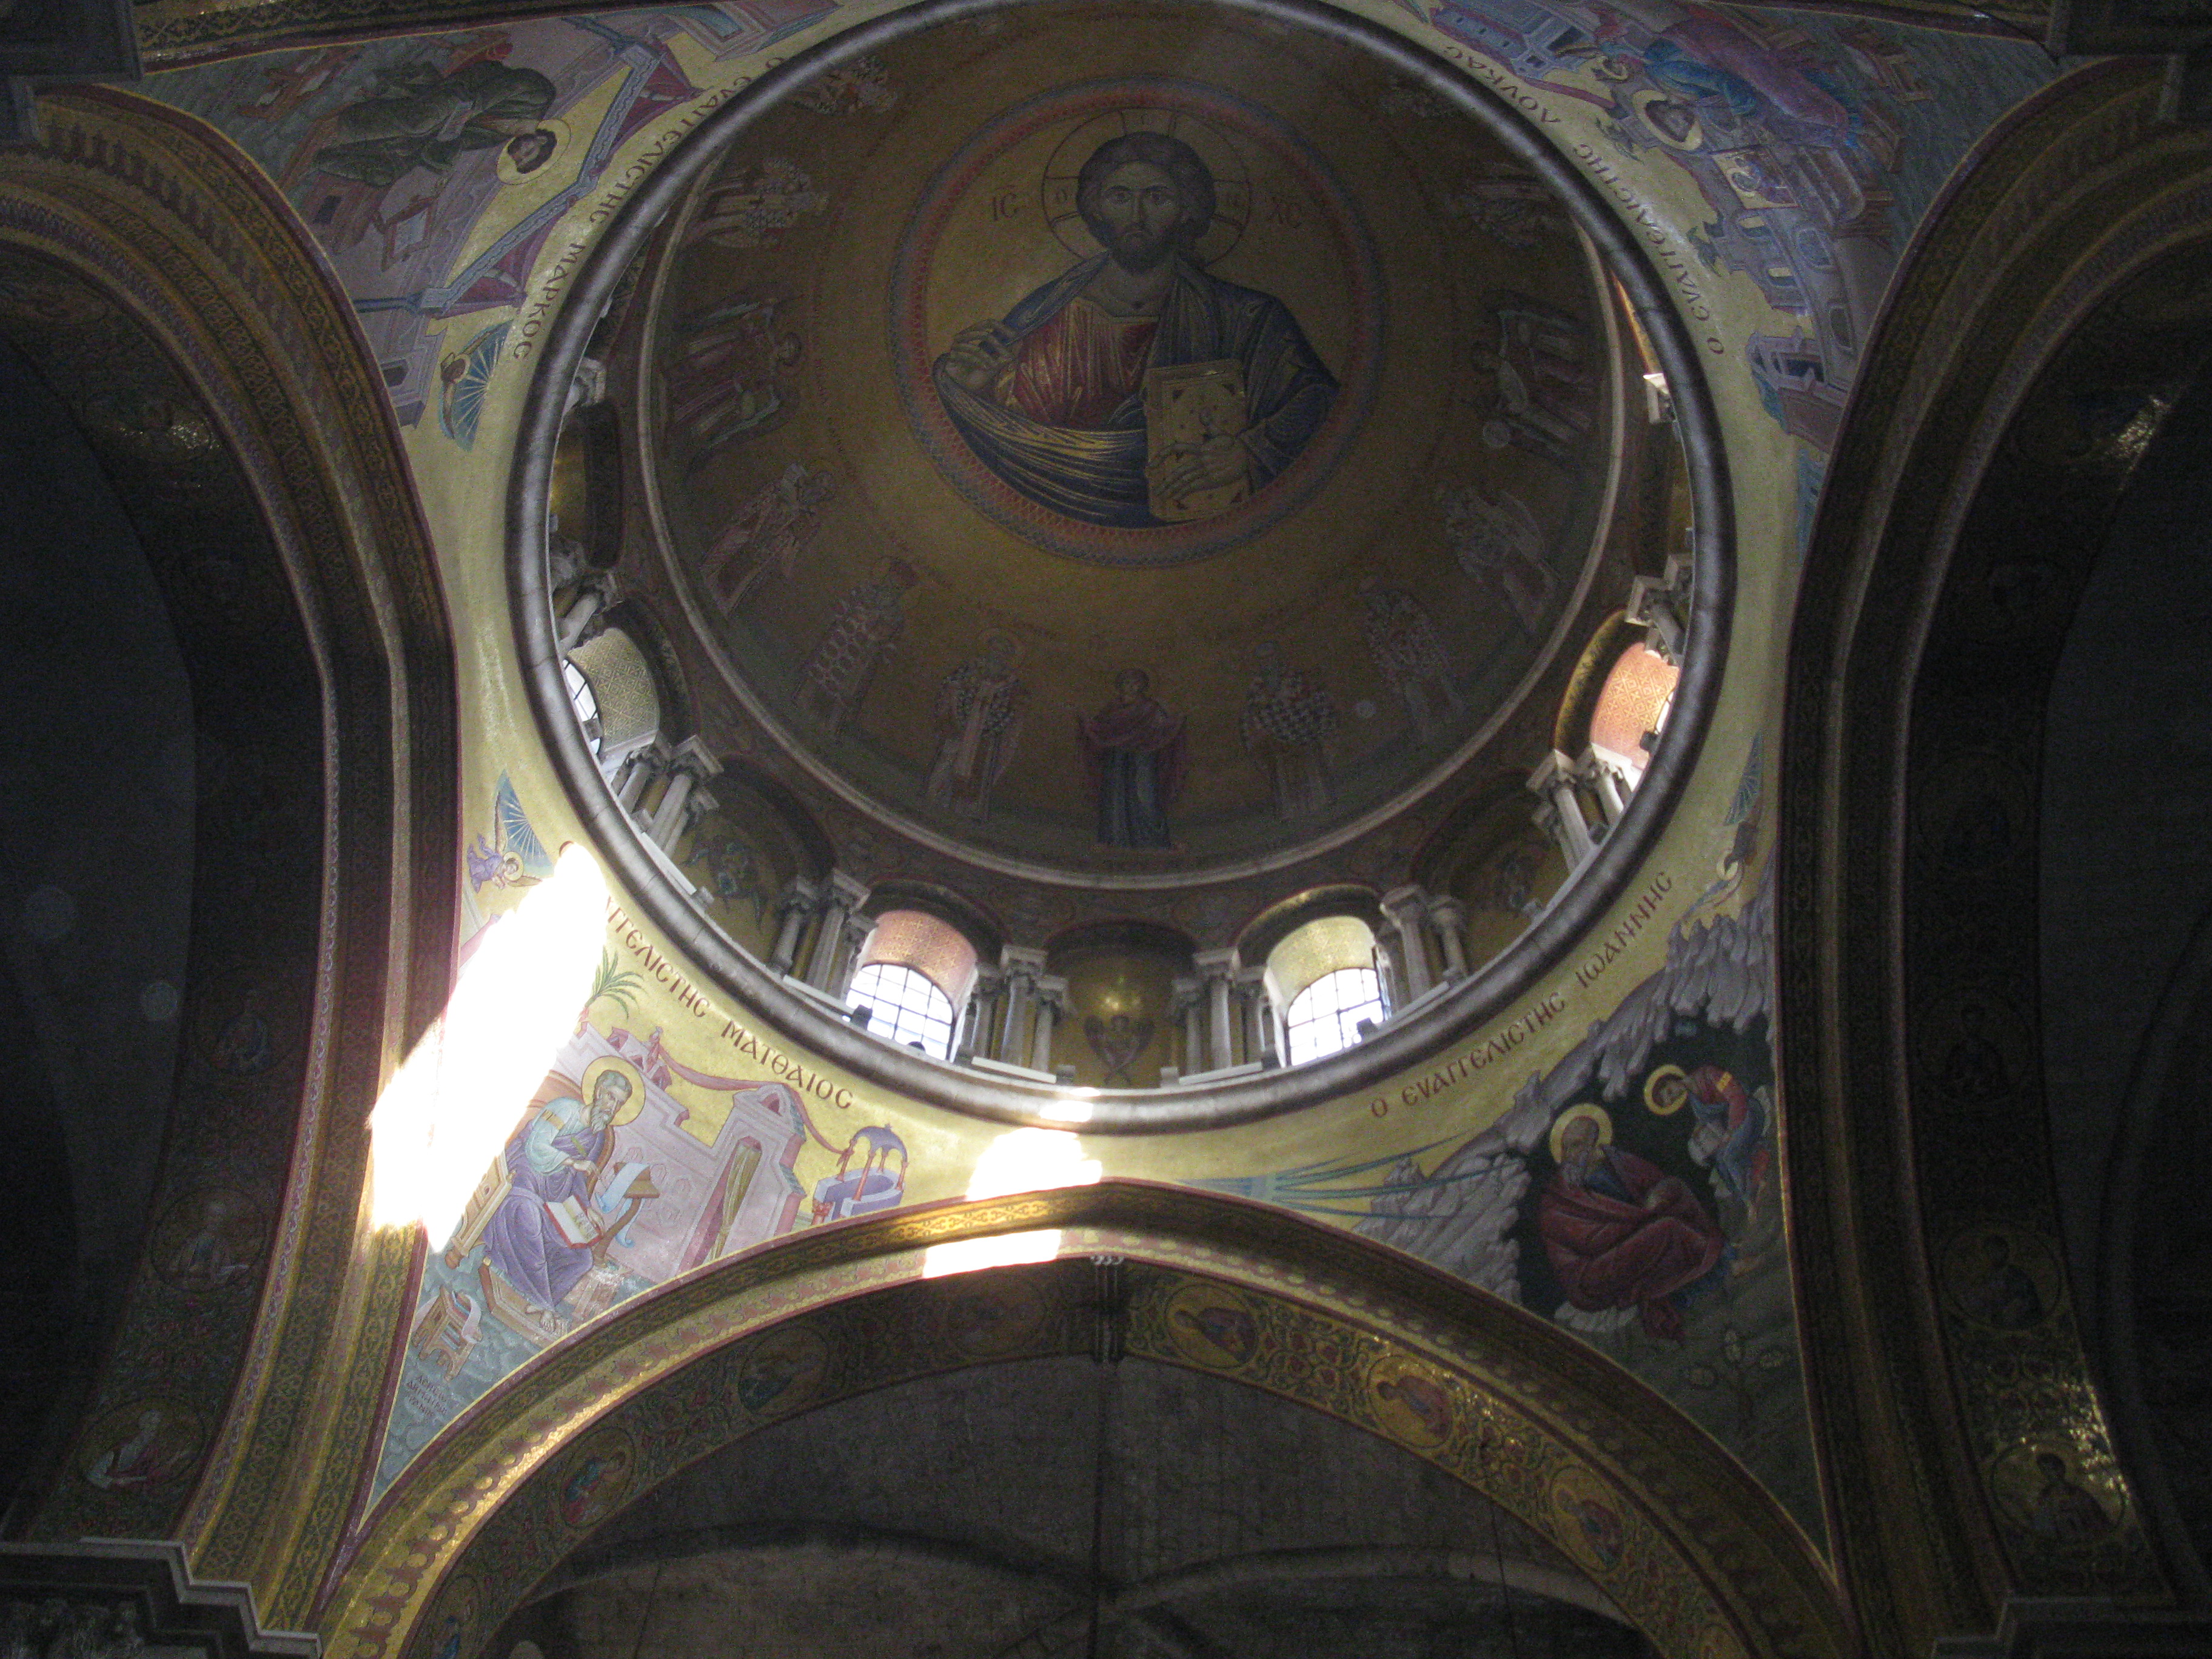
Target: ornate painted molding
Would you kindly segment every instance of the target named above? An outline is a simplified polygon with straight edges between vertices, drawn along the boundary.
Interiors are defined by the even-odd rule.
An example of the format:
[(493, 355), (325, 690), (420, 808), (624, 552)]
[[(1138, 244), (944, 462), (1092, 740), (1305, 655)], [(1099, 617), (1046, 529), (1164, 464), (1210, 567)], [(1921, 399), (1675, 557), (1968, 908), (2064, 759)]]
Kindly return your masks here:
[[(2212, 143), (2159, 122), (2155, 68), (2137, 63), (2093, 66), (2023, 106), (1962, 167), (1893, 288), (1846, 418), (1814, 534), (1791, 648), (1781, 773), (1779, 1030), (1801, 1305), (1844, 1584), (1863, 1640), (1876, 1651), (1925, 1651), (1939, 1636), (1991, 1631), (2008, 1595), (2065, 1594), (2160, 1599), (2167, 1589), (2119, 1465), (2063, 1285), (2037, 1043), (2035, 795), (2042, 705), (2081, 580), (2126, 476), (2111, 455), (2008, 439), (2036, 402), (2140, 376), (2145, 329), (2096, 330), (2096, 310), (2148, 266), (2203, 240), (2212, 189)], [(1969, 1255), (1998, 1237), (2054, 1284), (2035, 1318), (2014, 1328), (1978, 1314)], [(2071, 1528), (2039, 1525), (2021, 1466), (2039, 1449), (2054, 1454), (2104, 1520)], [(1995, 805), (2010, 839), (1966, 868), (1943, 851), (1957, 822)], [(2008, 611), (2006, 568), (2027, 556), (2051, 565), (2033, 600)]]
[[(217, 678), (239, 679), (283, 641), (295, 640), (306, 726), (270, 750), (264, 784), (301, 867), (264, 885), (261, 904), (284, 906), (297, 954), (261, 987), (267, 931), (218, 908), (196, 927), (187, 1018), (211, 1021), (183, 1077), (216, 1103), (190, 1117), (204, 1133), (269, 1152), (267, 1282), (225, 1350), (184, 1292), (147, 1261), (94, 1410), (32, 1528), (46, 1535), (162, 1529), (186, 1540), (197, 1569), (252, 1583), (280, 1620), (301, 1612), (357, 1496), (413, 1264), (405, 1245), (359, 1248), (367, 1103), (447, 994), (453, 912), (455, 690), (444, 604), (398, 434), (345, 298), (266, 178), (226, 140), (192, 118), (130, 94), (81, 88), (40, 100), (40, 146), (0, 149), (0, 252), (29, 258), (87, 299), (46, 329), (21, 312), (10, 333), (33, 355), (90, 351), (67, 334), (73, 317), (135, 331), (174, 383), (207, 447), (235, 469), (242, 542), (266, 556), (241, 564), (233, 605), (192, 587), (198, 553), (170, 544), (160, 469), (125, 474), (124, 494), (173, 599), (206, 614), (207, 629), (185, 641), (204, 725)], [(118, 1495), (83, 1474), (100, 1413), (127, 1408), (132, 1354), (145, 1361), (190, 1329), (211, 1394), (190, 1407), (194, 1447), (132, 1526), (100, 1517)], [(222, 1039), (256, 1012), (260, 994), (297, 1012), (289, 1071)], [(200, 868), (222, 875), (223, 847), (204, 836)], [(250, 684), (228, 693), (247, 717), (256, 703)], [(118, 446), (144, 440), (126, 421)]]
[[(1739, 1465), (1643, 1385), (1544, 1322), (1352, 1236), (1259, 1206), (1132, 1182), (905, 1212), (811, 1233), (707, 1269), (631, 1303), (489, 1394), (425, 1452), (381, 1504), (319, 1625), (345, 1659), (430, 1653), (459, 1632), (464, 1648), (478, 1642), (616, 1506), (698, 1456), (805, 1407), (941, 1370), (1029, 1355), (1091, 1352), (1096, 1313), (1088, 1266), (1068, 1263), (925, 1279), (931, 1248), (1014, 1231), (1053, 1229), (1062, 1258), (1112, 1254), (1129, 1261), (1131, 1354), (1230, 1376), (1382, 1434), (1499, 1501), (1557, 1544), (1669, 1656), (1840, 1654), (1845, 1643), (1832, 1585), (1810, 1544)], [(600, 1466), (624, 1469), (617, 1493), (577, 1477), (597, 1449)], [(1597, 1542), (1576, 1514), (1587, 1500), (1619, 1522)], [(1425, 1417), (1390, 1404), (1406, 1377), (1419, 1377)]]

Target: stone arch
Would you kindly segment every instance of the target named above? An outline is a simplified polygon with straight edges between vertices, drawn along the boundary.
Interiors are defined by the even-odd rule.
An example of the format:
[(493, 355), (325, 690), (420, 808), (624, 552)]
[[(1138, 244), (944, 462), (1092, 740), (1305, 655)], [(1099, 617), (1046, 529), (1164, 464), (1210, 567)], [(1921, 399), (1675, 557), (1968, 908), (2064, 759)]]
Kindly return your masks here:
[[(2176, 1579), (2144, 1517), (2089, 1362), (2058, 1205), (2039, 989), (2039, 787), (2047, 701), (2077, 603), (2144, 451), (2212, 351), (2212, 324), (2201, 297), (2212, 267), (2212, 147), (2203, 131), (2160, 123), (2155, 67), (2129, 60), (2085, 68), (2014, 111), (1955, 179), (1893, 288), (1829, 468), (1790, 643), (1780, 764), (1778, 1030), (1801, 1306), (1842, 1581), (1863, 1638), (1875, 1650), (1922, 1650), (1941, 1637), (2021, 1630), (2021, 1620), (2097, 1616), (2052, 1596), (2169, 1602)], [(1969, 1270), (1978, 1243), (1996, 1238), (2043, 1277), (2032, 1320), (1984, 1317)], [(2021, 1459), (2048, 1450), (2099, 1506), (2097, 1523), (2040, 1525), (2023, 1499)], [(2089, 416), (2117, 397), (2130, 412), (2117, 428)]]
[[(252, 1583), (275, 1620), (300, 1617), (337, 1540), (373, 1424), (343, 1407), (354, 1369), (381, 1371), (388, 1332), (402, 1327), (413, 1241), (362, 1234), (366, 1114), (341, 1105), (370, 1101), (447, 995), (454, 913), (455, 690), (444, 594), (389, 405), (343, 294), (267, 178), (228, 142), (195, 119), (124, 91), (79, 88), (40, 98), (37, 142), (0, 152), (0, 255), (51, 275), (59, 312), (15, 309), (10, 338), (49, 378), (102, 343), (70, 338), (70, 317), (96, 320), (112, 361), (135, 357), (163, 377), (166, 428), (125, 418), (113, 441), (138, 460), (110, 469), (173, 603), (202, 730), (231, 750), (242, 780), (235, 811), (202, 812), (179, 1092), (155, 1214), (219, 1177), (225, 1156), (250, 1150), (267, 1162), (256, 1270), (227, 1310), (194, 1301), (143, 1253), (131, 1303), (75, 1443), (23, 1528), (32, 1538), (164, 1534), (183, 1540), (203, 1573)], [(193, 1446), (137, 1508), (83, 1474), (106, 1419), (161, 1386), (190, 1389)], [(210, 469), (182, 492), (161, 432)], [(217, 516), (186, 525), (178, 502), (217, 503)], [(58, 384), (65, 398), (94, 393), (90, 380)]]
[[(1257, 1206), (1119, 1180), (1094, 1186), (901, 1212), (795, 1238), (701, 1271), (611, 1315), (496, 1388), (428, 1449), (381, 1504), (319, 1620), (337, 1659), (389, 1659), (479, 1645), (599, 1516), (575, 1505), (580, 1459), (619, 1468), (629, 1495), (769, 1422), (901, 1380), (1018, 1356), (1093, 1352), (1103, 1305), (1089, 1257), (1121, 1261), (1129, 1354), (1234, 1377), (1382, 1434), (1498, 1502), (1578, 1561), (1622, 1612), (1667, 1655), (1838, 1655), (1844, 1642), (1826, 1574), (1806, 1538), (1735, 1461), (1640, 1384), (1547, 1323), (1364, 1241)], [(945, 1246), (983, 1244), (1008, 1232), (1057, 1254), (1032, 1266), (944, 1277)], [(1395, 1415), (1377, 1384), (1412, 1374), (1448, 1405), (1425, 1422)], [(1619, 1539), (1594, 1547), (1559, 1506), (1587, 1498), (1619, 1518)], [(1176, 1321), (1202, 1301), (1218, 1319)], [(1190, 1336), (1193, 1322), (1214, 1326), (1220, 1340)]]

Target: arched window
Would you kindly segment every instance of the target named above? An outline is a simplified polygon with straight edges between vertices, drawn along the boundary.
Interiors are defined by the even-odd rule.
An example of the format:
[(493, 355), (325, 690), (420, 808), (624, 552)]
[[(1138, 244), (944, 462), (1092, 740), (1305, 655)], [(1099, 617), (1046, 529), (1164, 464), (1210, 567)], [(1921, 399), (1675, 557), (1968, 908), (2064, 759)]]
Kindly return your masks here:
[(1379, 976), (1371, 966), (1350, 966), (1334, 969), (1313, 981), (1291, 1001), (1285, 1018), (1289, 1064), (1295, 1065), (1334, 1054), (1361, 1041), (1360, 1022), (1379, 1024), (1387, 1016)]
[(651, 744), (660, 732), (661, 712), (659, 690), (645, 655), (636, 641), (621, 626), (611, 626), (572, 648), (562, 659), (564, 678), (575, 713), (605, 771), (611, 775), (623, 760)]
[(1612, 769), (1628, 791), (1633, 791), (1650, 763), (1652, 750), (1647, 747), (1664, 728), (1680, 671), (1640, 642), (1631, 644), (1613, 664), (1595, 701), (1590, 720), (1589, 740), (1595, 757)]
[(854, 975), (847, 999), (850, 1006), (872, 1010), (868, 1030), (887, 1041), (906, 1046), (919, 1046), (925, 1053), (940, 1059), (948, 1057), (953, 1033), (954, 1009), (949, 998), (932, 981), (915, 969), (893, 963), (875, 962), (863, 967)]

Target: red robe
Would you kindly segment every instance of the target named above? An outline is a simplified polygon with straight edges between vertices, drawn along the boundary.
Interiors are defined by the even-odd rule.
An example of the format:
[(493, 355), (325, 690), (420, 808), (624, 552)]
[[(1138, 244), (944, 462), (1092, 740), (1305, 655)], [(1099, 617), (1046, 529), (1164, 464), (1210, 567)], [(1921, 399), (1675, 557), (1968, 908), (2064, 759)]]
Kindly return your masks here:
[(1115, 319), (1090, 300), (1079, 296), (1021, 341), (1008, 393), (1012, 404), (1030, 419), (1048, 426), (1089, 429), (1105, 428), (1115, 412), (1141, 389), (1158, 324), (1158, 318)]
[(1651, 1336), (1680, 1340), (1682, 1316), (1671, 1294), (1704, 1277), (1718, 1263), (1726, 1247), (1723, 1235), (1683, 1182), (1631, 1152), (1607, 1147), (1604, 1162), (1634, 1200), (1627, 1203), (1587, 1185), (1571, 1184), (1564, 1168), (1555, 1170), (1539, 1200), (1538, 1224), (1552, 1266), (1571, 1305), (1591, 1312), (1635, 1306)]

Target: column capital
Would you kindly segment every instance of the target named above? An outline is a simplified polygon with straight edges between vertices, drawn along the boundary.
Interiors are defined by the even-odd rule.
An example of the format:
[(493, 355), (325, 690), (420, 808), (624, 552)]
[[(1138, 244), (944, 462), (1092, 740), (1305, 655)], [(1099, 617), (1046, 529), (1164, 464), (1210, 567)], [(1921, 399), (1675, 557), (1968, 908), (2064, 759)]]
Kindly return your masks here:
[(1006, 945), (1001, 948), (1000, 968), (1008, 976), (1035, 981), (1045, 972), (1046, 957), (1042, 948)]
[(1048, 1004), (1061, 1013), (1066, 1012), (1069, 981), (1064, 975), (1044, 974), (1035, 981), (1034, 994), (1040, 1003)]
[(1234, 946), (1197, 952), (1193, 960), (1201, 978), (1207, 980), (1227, 977), (1235, 974), (1238, 966), (1238, 953)]
[(1383, 894), (1378, 902), (1384, 915), (1394, 921), (1424, 914), (1431, 898), (1427, 890), (1418, 884), (1407, 884)]
[(793, 876), (778, 901), (779, 909), (804, 909), (811, 911), (819, 904), (822, 891), (816, 883), (803, 876)]
[(1263, 963), (1237, 969), (1231, 975), (1232, 982), (1240, 991), (1251, 992), (1255, 990), (1264, 992), (1267, 967)]
[(1465, 925), (1468, 912), (1465, 904), (1458, 898), (1447, 895), (1431, 896), (1427, 901), (1425, 913), (1431, 923), (1440, 927), (1458, 928)]
[(1530, 774), (1526, 787), (1533, 793), (1547, 797), (1561, 787), (1571, 787), (1575, 776), (1576, 763), (1560, 750), (1551, 750)]
[(596, 404), (605, 400), (607, 373), (604, 362), (589, 356), (580, 359), (569, 390), (564, 410)]
[(1201, 1000), (1204, 994), (1204, 982), (1197, 975), (1177, 975), (1171, 980), (1171, 998), (1170, 1018), (1179, 1018), (1188, 1009)]
[(1646, 629), (1646, 647), (1669, 663), (1679, 665), (1686, 640), (1692, 599), (1692, 564), (1686, 554), (1670, 555), (1661, 577), (1639, 576), (1632, 580), (1626, 613), (1627, 622)]
[(672, 770), (690, 772), (698, 781), (720, 775), (723, 769), (720, 764), (696, 735), (685, 739), (670, 751), (669, 765)]
[(842, 870), (833, 868), (829, 873), (824, 887), (824, 896), (832, 902), (840, 904), (849, 913), (865, 904), (872, 890), (870, 886)]

